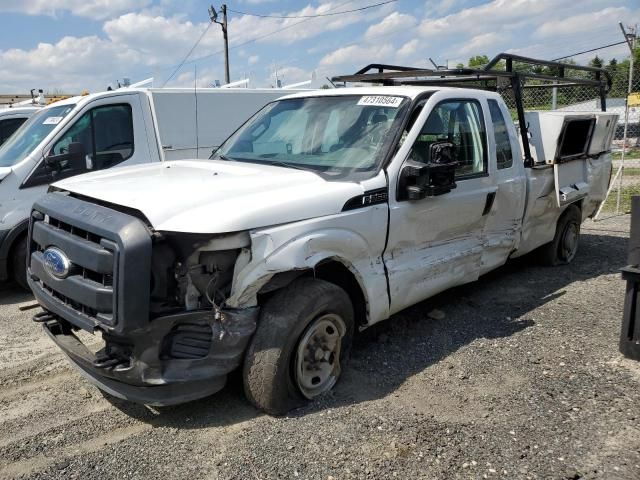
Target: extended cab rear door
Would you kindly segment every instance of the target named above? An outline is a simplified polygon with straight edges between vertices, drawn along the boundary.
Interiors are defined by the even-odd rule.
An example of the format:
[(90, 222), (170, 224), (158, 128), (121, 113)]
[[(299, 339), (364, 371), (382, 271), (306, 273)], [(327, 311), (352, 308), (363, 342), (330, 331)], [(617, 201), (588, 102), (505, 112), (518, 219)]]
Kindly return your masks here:
[[(390, 179), (396, 179), (394, 189), (390, 189), (390, 216), (388, 241), (384, 256), (390, 290), (391, 314), (455, 285), (476, 280), (480, 269), (483, 247), (483, 231), (486, 219), (486, 209), (496, 191), (488, 169), (489, 154), (486, 133), (484, 106), (476, 98), (462, 92), (453, 97), (451, 92), (437, 92), (426, 104), (389, 169)], [(429, 162), (431, 143), (442, 141), (453, 142), (455, 154), (459, 163), (455, 173), (456, 187), (449, 192), (416, 200), (403, 199), (399, 177), (406, 162)]]
[(485, 240), (482, 262), (481, 275), (505, 263), (512, 251), (516, 248), (522, 227), (522, 217), (524, 213), (526, 198), (526, 175), (515, 126), (503, 101), (497, 97), (486, 99), (488, 114), (487, 120), (490, 157), (490, 173), (495, 182), (496, 190), (494, 201), (488, 208), (484, 234)]

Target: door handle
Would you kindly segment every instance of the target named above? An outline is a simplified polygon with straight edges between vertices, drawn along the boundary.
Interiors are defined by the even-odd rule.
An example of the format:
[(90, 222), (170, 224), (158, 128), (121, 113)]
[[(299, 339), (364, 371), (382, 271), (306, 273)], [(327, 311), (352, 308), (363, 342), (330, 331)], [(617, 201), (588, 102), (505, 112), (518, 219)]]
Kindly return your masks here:
[(484, 216), (488, 214), (491, 210), (493, 204), (495, 200), (496, 192), (494, 191), (495, 192), (491, 192), (487, 193), (486, 201), (482, 215)]

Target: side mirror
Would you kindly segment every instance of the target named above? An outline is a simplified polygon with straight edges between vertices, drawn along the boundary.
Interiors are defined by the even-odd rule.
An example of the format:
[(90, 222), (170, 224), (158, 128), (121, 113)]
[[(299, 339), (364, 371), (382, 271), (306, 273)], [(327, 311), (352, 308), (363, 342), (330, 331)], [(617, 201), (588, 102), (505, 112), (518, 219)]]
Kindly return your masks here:
[(74, 172), (74, 174), (85, 172), (87, 169), (85, 157), (86, 153), (83, 144), (79, 142), (73, 142), (68, 145), (67, 152), (59, 155), (50, 155), (45, 158), (45, 162), (48, 167), (54, 171), (59, 172), (64, 169), (68, 169)]
[(433, 142), (429, 147), (429, 157), (426, 163), (410, 160), (406, 162), (401, 172), (399, 190), (401, 200), (416, 200), (441, 195), (447, 193), (456, 187), (455, 178), (455, 171), (458, 163), (455, 159), (454, 145), (450, 142), (445, 141)]

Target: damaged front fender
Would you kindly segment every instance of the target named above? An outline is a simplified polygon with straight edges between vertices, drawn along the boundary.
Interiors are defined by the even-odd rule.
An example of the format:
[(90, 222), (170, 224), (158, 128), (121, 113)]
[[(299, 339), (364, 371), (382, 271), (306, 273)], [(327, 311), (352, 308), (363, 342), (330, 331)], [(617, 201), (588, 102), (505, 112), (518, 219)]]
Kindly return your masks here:
[(385, 231), (378, 226), (386, 221), (386, 210), (382, 207), (371, 207), (368, 212), (358, 211), (252, 232), (251, 239), (251, 250), (240, 255), (235, 269), (231, 293), (226, 302), (227, 306), (238, 308), (258, 305), (257, 294), (277, 274), (302, 270), (312, 270), (322, 262), (332, 260), (342, 263), (356, 278), (365, 299), (368, 325), (387, 318), (389, 310), (387, 283), (381, 256), (384, 247)]

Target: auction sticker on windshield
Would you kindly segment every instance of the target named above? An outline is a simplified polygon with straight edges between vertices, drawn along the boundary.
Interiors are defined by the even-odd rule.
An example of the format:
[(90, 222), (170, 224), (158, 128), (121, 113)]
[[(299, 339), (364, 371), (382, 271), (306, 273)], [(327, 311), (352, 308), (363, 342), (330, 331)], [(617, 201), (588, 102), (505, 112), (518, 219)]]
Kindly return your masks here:
[(52, 116), (47, 118), (46, 118), (43, 123), (45, 125), (56, 125), (64, 118), (60, 116)]
[(402, 103), (404, 97), (387, 96), (383, 96), (377, 95), (375, 96), (364, 96), (358, 101), (357, 105), (368, 106), (380, 106), (396, 108)]

